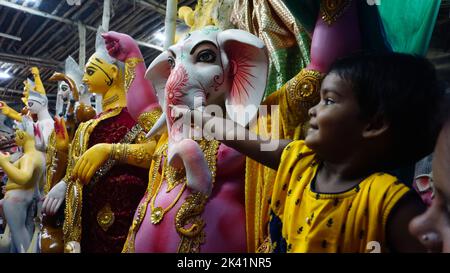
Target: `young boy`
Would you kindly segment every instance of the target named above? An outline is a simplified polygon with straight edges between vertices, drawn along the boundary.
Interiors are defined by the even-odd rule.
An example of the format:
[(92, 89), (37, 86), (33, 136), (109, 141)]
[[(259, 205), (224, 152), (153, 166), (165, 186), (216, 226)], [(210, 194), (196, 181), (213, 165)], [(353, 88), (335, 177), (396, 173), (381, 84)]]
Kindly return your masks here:
[[(270, 241), (269, 248), (275, 252), (359, 252), (382, 251), (423, 251), (419, 242), (408, 233), (408, 222), (423, 211), (424, 207), (419, 198), (395, 178), (383, 171), (401, 167), (416, 161), (431, 151), (437, 134), (436, 109), (440, 98), (434, 67), (425, 59), (407, 55), (393, 54), (362, 54), (342, 59), (334, 64), (322, 84), (320, 92), (321, 102), (309, 110), (310, 126), (305, 140), (296, 141), (280, 140), (279, 148), (271, 152), (261, 151), (260, 146), (264, 140), (249, 140), (252, 133), (234, 123), (234, 130), (222, 130), (215, 125), (215, 132), (208, 132), (227, 145), (272, 168), (278, 170), (271, 200), (271, 219), (269, 225)], [(203, 123), (221, 124), (229, 121), (194, 110), (190, 114), (203, 117)], [(175, 108), (181, 115), (189, 112)]]

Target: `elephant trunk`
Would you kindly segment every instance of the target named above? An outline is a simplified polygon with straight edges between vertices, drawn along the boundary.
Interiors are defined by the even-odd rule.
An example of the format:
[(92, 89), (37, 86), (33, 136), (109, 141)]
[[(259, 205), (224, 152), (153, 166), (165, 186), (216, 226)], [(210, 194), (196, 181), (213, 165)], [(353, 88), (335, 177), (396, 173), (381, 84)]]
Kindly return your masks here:
[[(212, 192), (212, 178), (211, 173), (203, 152), (197, 142), (191, 139), (183, 139), (175, 142), (169, 133), (168, 158), (168, 163), (172, 166), (178, 169), (184, 168), (186, 172), (187, 186), (196, 191), (199, 191), (208, 195)], [(166, 126), (166, 115), (164, 112), (148, 133), (145, 137), (150, 138), (161, 132)]]
[(212, 177), (203, 151), (197, 142), (191, 139), (184, 139), (176, 143), (172, 143), (169, 139), (168, 158), (168, 163), (172, 166), (179, 169), (184, 167), (185, 169), (187, 181), (187, 186), (193, 190), (201, 192), (207, 195), (210, 195), (212, 188)]
[[(180, 120), (171, 116), (173, 122), (168, 122), (169, 132), (168, 161), (171, 166), (178, 169), (184, 168), (186, 173), (187, 182), (187, 186), (193, 190), (209, 195), (212, 189), (212, 177), (203, 151), (197, 142), (191, 138), (198, 139), (201, 137), (201, 132), (184, 125), (185, 123), (181, 120), (186, 118), (190, 119), (190, 117), (182, 117)], [(193, 101), (185, 103), (192, 108), (196, 108), (201, 107), (204, 103), (206, 98), (204, 92), (200, 89), (191, 88), (188, 93), (193, 95)]]

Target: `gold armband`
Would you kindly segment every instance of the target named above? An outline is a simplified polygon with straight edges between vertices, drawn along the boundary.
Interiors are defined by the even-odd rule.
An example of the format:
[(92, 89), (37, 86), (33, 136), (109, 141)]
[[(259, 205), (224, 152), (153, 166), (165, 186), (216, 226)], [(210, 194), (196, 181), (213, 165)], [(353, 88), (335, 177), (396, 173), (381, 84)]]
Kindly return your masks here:
[(140, 58), (134, 58), (136, 57), (132, 58), (128, 58), (125, 62), (125, 90), (127, 93), (129, 89), (133, 80), (135, 79), (136, 73), (135, 71), (136, 65), (140, 63), (140, 62), (144, 62), (144, 59)]
[(139, 164), (143, 163), (145, 160), (149, 161), (150, 159), (150, 157), (144, 147), (141, 146), (137, 148), (132, 150), (131, 151), (130, 153), (133, 159), (134, 160)]
[(121, 163), (126, 162), (128, 150), (127, 148), (127, 144), (112, 144), (110, 159), (115, 160), (113, 161), (119, 162)]

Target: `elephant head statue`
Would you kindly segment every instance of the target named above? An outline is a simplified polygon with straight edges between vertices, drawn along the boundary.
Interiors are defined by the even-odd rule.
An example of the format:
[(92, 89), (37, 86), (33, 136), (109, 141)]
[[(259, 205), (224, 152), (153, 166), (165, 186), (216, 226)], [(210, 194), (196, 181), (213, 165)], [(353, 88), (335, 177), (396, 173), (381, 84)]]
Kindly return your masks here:
[[(168, 161), (175, 168), (185, 167), (188, 183), (191, 188), (204, 192), (210, 192), (209, 179), (211, 175), (209, 171), (202, 152), (196, 141), (182, 136), (183, 134), (175, 122), (176, 118), (172, 115), (169, 105), (186, 106), (191, 109), (211, 105), (218, 105), (229, 118), (244, 126), (256, 116), (258, 107), (262, 99), (266, 85), (268, 69), (268, 57), (264, 43), (259, 38), (245, 31), (234, 29), (222, 31), (218, 27), (209, 26), (200, 30), (194, 31), (188, 34), (176, 44), (170, 47), (156, 58), (150, 65), (146, 73), (146, 77), (152, 83), (164, 113), (149, 134), (152, 134), (167, 124), (169, 134)], [(190, 168), (188, 164), (194, 164), (205, 168)], [(194, 170), (203, 169), (202, 173)], [(197, 177), (203, 177), (200, 181)]]

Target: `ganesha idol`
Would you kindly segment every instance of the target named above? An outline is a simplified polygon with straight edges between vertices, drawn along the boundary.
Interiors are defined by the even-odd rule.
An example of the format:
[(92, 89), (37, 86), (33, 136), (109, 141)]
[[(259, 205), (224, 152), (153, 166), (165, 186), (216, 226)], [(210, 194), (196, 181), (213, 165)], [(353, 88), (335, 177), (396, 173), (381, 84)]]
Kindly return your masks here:
[(200, 106), (216, 105), (233, 120), (244, 126), (256, 117), (256, 110), (261, 101), (266, 85), (268, 66), (268, 59), (265, 46), (259, 38), (245, 31), (233, 29), (222, 31), (218, 28), (210, 26), (187, 34), (184, 38), (157, 57), (148, 68), (146, 77), (153, 85), (164, 113), (152, 129), (149, 134), (160, 132), (167, 126), (167, 130), (160, 137), (155, 149), (150, 168), (148, 188), (138, 207), (124, 247), (123, 252), (247, 252), (246, 238), (245, 189), (244, 179), (245, 169), (245, 156), (231, 148), (214, 140), (187, 138), (182, 128), (177, 126), (177, 119), (170, 110), (172, 105), (182, 105), (191, 109)]

